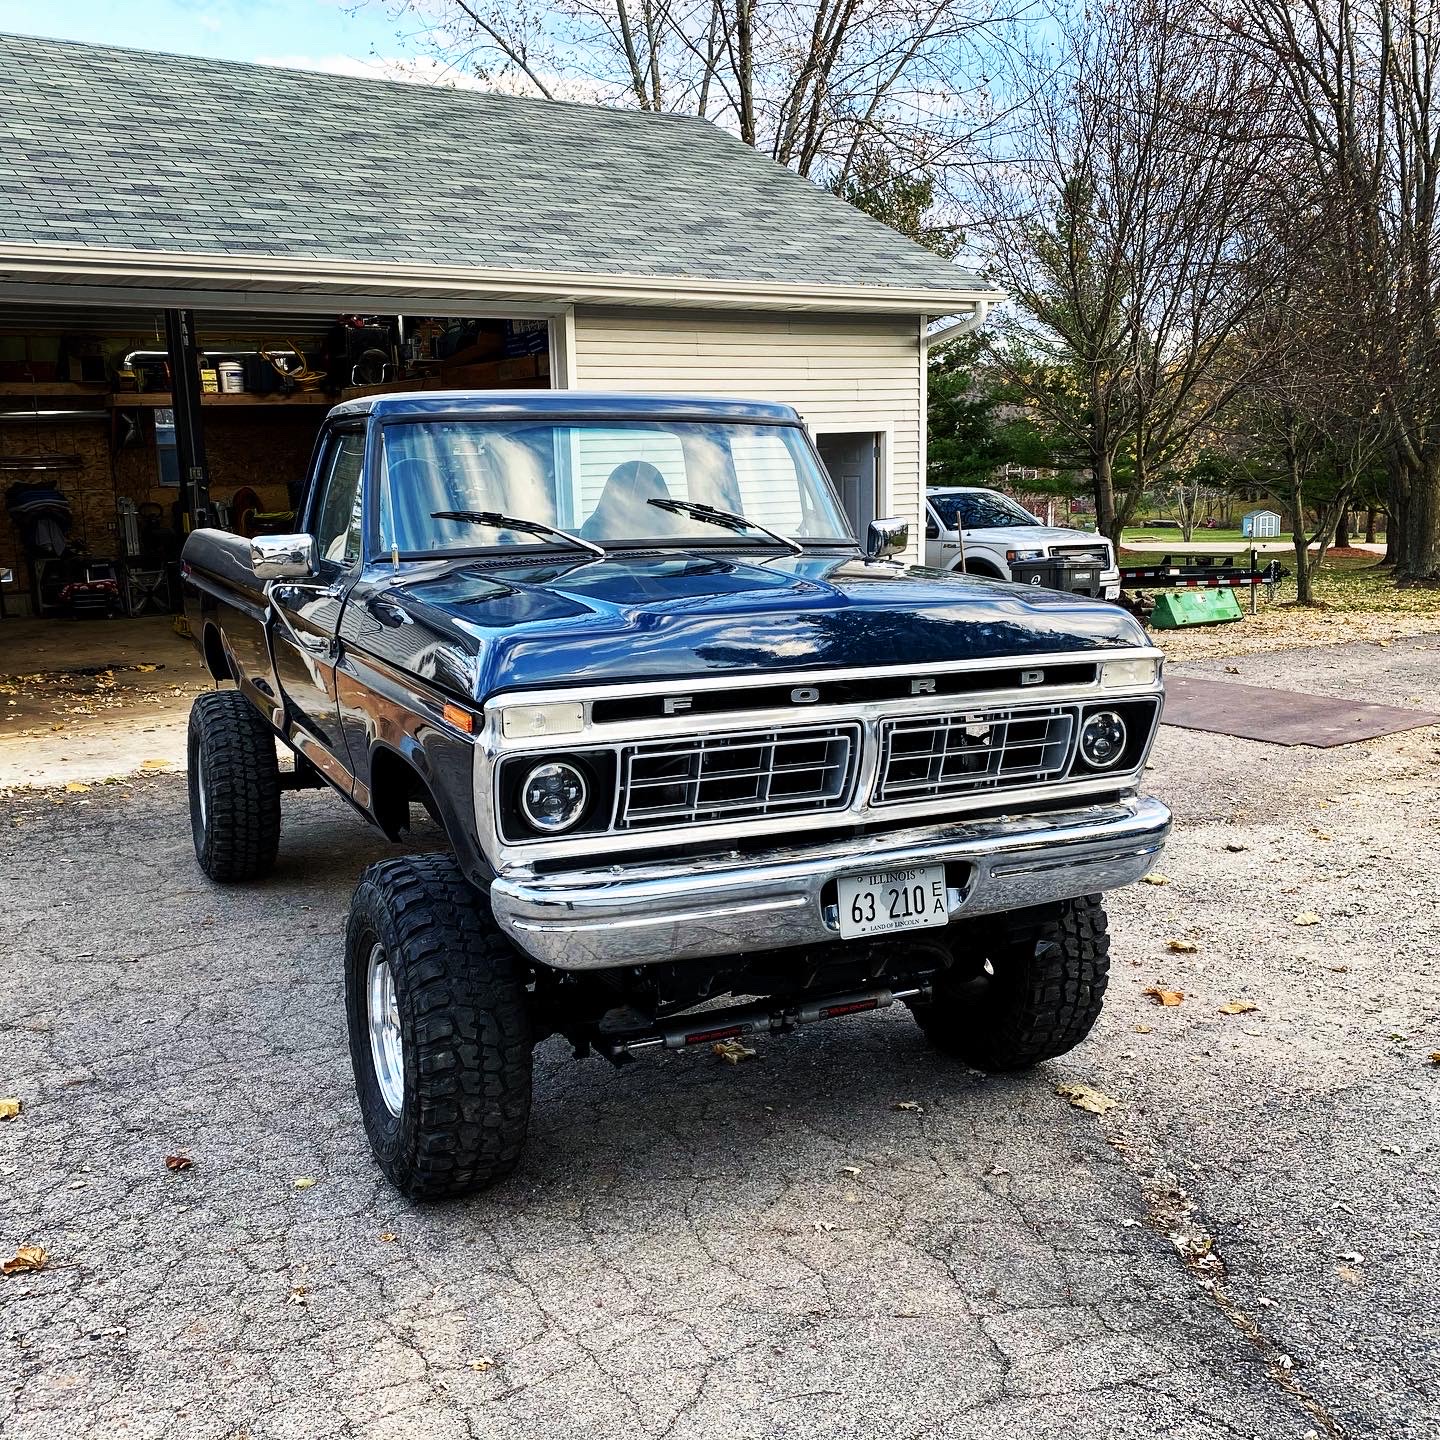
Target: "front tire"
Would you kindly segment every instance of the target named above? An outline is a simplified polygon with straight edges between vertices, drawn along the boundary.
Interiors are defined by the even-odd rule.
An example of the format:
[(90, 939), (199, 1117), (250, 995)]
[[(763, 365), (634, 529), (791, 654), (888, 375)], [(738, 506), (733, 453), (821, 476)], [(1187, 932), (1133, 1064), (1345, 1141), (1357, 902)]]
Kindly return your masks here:
[(194, 848), (199, 865), (209, 878), (222, 884), (260, 879), (272, 869), (278, 852), (281, 818), (281, 790), (274, 734), (248, 699), (238, 691), (211, 691), (198, 696), (191, 708), (187, 735), (188, 787)]
[(401, 1193), (416, 1199), (457, 1198), (495, 1183), (514, 1169), (523, 1148), (531, 1102), (532, 1039), (524, 962), (495, 925), (485, 901), (448, 856), (422, 856), (383, 861), (364, 871), (352, 901), (346, 948), (346, 998), (351, 1056), (364, 1126), (380, 1167)]
[(938, 981), (931, 1001), (913, 1006), (916, 1019), (933, 1046), (982, 1070), (997, 1072), (1024, 1070), (1069, 1051), (1086, 1037), (1100, 1014), (1109, 974), (1108, 920), (1098, 894), (992, 917), (966, 928), (955, 941), (956, 966)]

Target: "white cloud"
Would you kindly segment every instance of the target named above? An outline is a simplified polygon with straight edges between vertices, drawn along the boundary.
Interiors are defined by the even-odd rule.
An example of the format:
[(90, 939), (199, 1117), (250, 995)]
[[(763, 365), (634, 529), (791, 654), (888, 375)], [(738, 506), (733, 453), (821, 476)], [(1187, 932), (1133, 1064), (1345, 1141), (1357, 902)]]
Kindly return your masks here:
[(360, 78), (389, 80), (410, 83), (474, 89), (490, 88), (473, 76), (453, 69), (430, 57), (389, 57), (377, 56), (365, 58), (334, 54), (326, 56), (286, 55), (256, 57), (259, 64)]

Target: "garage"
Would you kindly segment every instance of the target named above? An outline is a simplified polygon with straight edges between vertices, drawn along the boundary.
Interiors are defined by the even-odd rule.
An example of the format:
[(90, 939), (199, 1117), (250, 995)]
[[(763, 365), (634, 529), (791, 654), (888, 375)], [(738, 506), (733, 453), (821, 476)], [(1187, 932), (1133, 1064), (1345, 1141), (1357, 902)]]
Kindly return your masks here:
[[(977, 325), (996, 296), (980, 278), (945, 262), (704, 121), (8, 36), (0, 41), (0, 131), (9, 163), (0, 215), (0, 462), (7, 502), (0, 524), (0, 673), (74, 673), (66, 655), (120, 653), (127, 625), (158, 633), (179, 603), (176, 556), (186, 530), (202, 521), (247, 533), (284, 531), (321, 417), (341, 398), (398, 389), (564, 388), (735, 396), (789, 402), (800, 410), (859, 530), (880, 514), (912, 519), (912, 559), (920, 559), (927, 331)], [(110, 639), (76, 647), (74, 627), (104, 620)]]

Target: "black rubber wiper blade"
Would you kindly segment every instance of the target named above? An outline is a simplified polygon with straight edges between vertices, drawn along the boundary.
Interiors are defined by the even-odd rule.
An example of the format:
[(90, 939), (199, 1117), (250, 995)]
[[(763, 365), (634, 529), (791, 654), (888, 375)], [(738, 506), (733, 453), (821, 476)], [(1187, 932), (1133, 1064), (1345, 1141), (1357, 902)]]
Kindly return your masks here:
[(804, 554), (803, 545), (743, 515), (699, 502), (677, 500), (670, 498), (650, 498), (647, 503), (666, 510), (687, 515), (735, 531), (753, 531), (765, 536), (795, 554)]
[(589, 552), (601, 558), (607, 558), (607, 553), (602, 546), (571, 532), (540, 522), (493, 511), (434, 511), (429, 518), (472, 523), (495, 529), (507, 529), (551, 539)]

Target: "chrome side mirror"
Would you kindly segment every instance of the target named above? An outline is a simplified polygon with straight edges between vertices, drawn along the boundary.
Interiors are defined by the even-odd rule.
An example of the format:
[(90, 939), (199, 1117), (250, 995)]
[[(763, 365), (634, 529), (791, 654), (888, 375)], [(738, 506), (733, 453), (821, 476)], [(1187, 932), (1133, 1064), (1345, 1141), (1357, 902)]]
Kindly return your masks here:
[(885, 560), (902, 553), (908, 548), (910, 529), (909, 521), (897, 518), (881, 518), (869, 523), (865, 551), (867, 561)]
[(307, 534), (256, 536), (250, 542), (251, 565), (257, 580), (289, 580), (310, 578), (317, 573), (314, 538)]

